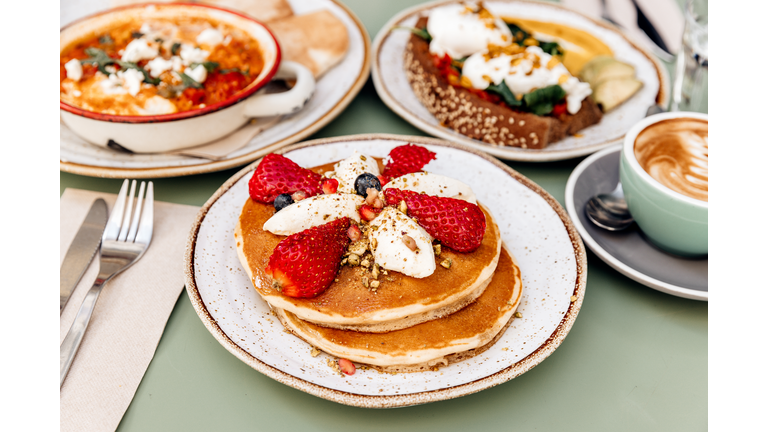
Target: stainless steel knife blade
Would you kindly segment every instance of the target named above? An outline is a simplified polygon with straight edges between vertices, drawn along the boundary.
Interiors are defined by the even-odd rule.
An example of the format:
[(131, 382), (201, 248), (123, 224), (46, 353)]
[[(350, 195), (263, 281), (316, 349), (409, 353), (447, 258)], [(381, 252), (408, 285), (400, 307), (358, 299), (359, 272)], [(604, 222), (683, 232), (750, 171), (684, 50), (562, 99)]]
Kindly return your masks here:
[(60, 268), (60, 314), (76, 286), (92, 260), (99, 246), (104, 229), (107, 222), (107, 205), (103, 199), (98, 198), (93, 203), (85, 219), (81, 225), (65, 256)]

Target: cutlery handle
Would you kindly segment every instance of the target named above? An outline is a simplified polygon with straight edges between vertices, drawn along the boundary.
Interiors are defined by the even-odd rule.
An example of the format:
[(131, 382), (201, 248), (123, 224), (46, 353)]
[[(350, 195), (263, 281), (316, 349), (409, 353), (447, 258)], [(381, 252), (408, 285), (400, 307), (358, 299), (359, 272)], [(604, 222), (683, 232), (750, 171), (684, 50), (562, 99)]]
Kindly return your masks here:
[(60, 346), (60, 387), (61, 387), (68, 372), (81, 343), (88, 325), (101, 290), (106, 280), (99, 277), (87, 293), (69, 330), (64, 340)]

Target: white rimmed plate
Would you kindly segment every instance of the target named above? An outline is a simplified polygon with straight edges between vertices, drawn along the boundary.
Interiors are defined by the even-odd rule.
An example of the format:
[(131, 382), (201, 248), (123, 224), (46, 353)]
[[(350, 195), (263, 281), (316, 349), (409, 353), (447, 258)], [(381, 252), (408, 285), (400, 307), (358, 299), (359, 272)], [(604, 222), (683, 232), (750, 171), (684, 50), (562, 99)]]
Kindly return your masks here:
[(406, 77), (403, 56), (407, 42), (411, 33), (405, 30), (390, 30), (396, 26), (413, 27), (421, 15), (428, 14), (429, 10), (446, 4), (462, 2), (458, 0), (441, 0), (404, 10), (389, 21), (376, 36), (373, 46), (372, 76), (375, 87), (380, 97), (393, 111), (418, 128), (434, 136), (461, 143), (506, 160), (546, 162), (567, 159), (589, 154), (620, 141), (632, 125), (646, 116), (647, 108), (658, 103), (666, 107), (669, 96), (667, 71), (655, 57), (614, 27), (553, 3), (545, 3), (515, 0), (499, 1), (485, 1), (483, 5), (498, 16), (524, 18), (565, 24), (592, 34), (610, 47), (617, 59), (635, 66), (637, 76), (644, 84), (643, 88), (628, 101), (605, 115), (601, 122), (579, 132), (580, 137), (570, 136), (541, 150), (496, 146), (472, 139), (440, 124), (416, 97)]
[(589, 248), (604, 261), (619, 272), (642, 284), (665, 293), (685, 298), (708, 301), (708, 258), (691, 259), (669, 254), (659, 249), (646, 240), (635, 223), (624, 231), (610, 232), (597, 227), (589, 221), (584, 210), (587, 201), (596, 194), (610, 192), (615, 188), (619, 180), (619, 161), (621, 145), (607, 148), (589, 157), (580, 163), (571, 174), (566, 185), (565, 198), (567, 210), (576, 228)]
[[(370, 44), (368, 34), (360, 20), (345, 6), (336, 0), (288, 0), (297, 16), (326, 8), (343, 22), (349, 34), (349, 49), (343, 60), (318, 80), (314, 96), (300, 112), (284, 118), (277, 124), (260, 133), (245, 146), (229, 155), (224, 159), (216, 161), (184, 156), (164, 154), (131, 154), (97, 146), (88, 143), (68, 129), (64, 124), (60, 124), (60, 170), (81, 175), (120, 178), (151, 178), (189, 175), (223, 170), (246, 164), (270, 152), (303, 139), (320, 129), (340, 114), (357, 94), (367, 79), (370, 68)], [(61, 25), (82, 17), (110, 7), (108, 1), (66, 0), (61, 3)]]
[(186, 256), (186, 287), (193, 306), (207, 328), (226, 349), (255, 369), (285, 384), (323, 398), (348, 405), (383, 408), (413, 405), (462, 396), (505, 382), (527, 371), (548, 357), (560, 344), (571, 328), (583, 301), (586, 282), (586, 256), (580, 238), (563, 208), (542, 188), (495, 159), (481, 152), (434, 138), (378, 134), (331, 138), (311, 141), (286, 148), (284, 154), (302, 166), (310, 167), (346, 158), (355, 150), (374, 156), (385, 157), (393, 147), (410, 142), (424, 146), (437, 153), (437, 159), (426, 166), (426, 170), (460, 179), (472, 187), (479, 200), (491, 210), (499, 225), (504, 243), (519, 262), (523, 279), (523, 296), (518, 310), (524, 316), (514, 320), (498, 342), (487, 351), (471, 359), (442, 368), (438, 371), (391, 375), (371, 370), (359, 370), (353, 375), (345, 378), (333, 372), (326, 362), (330, 357), (325, 354), (312, 358), (309, 345), (285, 331), (253, 287), (238, 259), (234, 236), (234, 229), (244, 203), (248, 198), (248, 182), (258, 161), (245, 168), (228, 180), (201, 209), (189, 238)]

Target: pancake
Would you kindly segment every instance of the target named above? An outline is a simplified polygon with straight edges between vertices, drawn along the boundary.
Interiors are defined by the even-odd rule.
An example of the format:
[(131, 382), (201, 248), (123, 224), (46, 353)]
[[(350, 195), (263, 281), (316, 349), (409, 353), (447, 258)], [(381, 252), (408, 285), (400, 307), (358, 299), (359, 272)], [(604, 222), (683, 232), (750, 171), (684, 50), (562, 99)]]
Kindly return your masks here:
[(513, 256), (504, 247), (496, 271), (487, 289), (475, 302), (455, 313), (440, 319), (427, 322), (406, 329), (385, 333), (368, 333), (325, 328), (299, 319), (293, 314), (276, 308), (275, 313), (284, 326), (306, 342), (331, 355), (368, 365), (379, 370), (389, 372), (409, 372), (429, 370), (470, 358), (487, 350), (500, 338), (511, 321), (521, 299), (523, 289), (520, 270)]
[[(476, 251), (469, 253), (458, 253), (445, 246), (436, 258), (438, 264), (444, 260), (451, 259), (453, 263), (449, 269), (437, 264), (434, 274), (420, 280), (391, 270), (377, 278), (381, 285), (375, 290), (363, 286), (361, 279), (371, 274), (365, 267), (342, 265), (334, 283), (317, 297), (306, 299), (289, 297), (272, 288), (272, 278), (267, 275), (264, 270), (275, 247), (286, 236), (278, 236), (262, 229), (263, 225), (275, 212), (273, 206), (248, 199), (243, 207), (235, 233), (236, 243), (241, 264), (246, 269), (257, 292), (274, 308), (284, 309), (296, 315), (301, 319), (326, 327), (371, 332), (385, 332), (405, 328), (450, 314), (466, 306), (478, 297), (486, 287), (496, 268), (501, 249), (500, 231), (489, 211), (481, 206), (486, 218), (486, 231), (481, 245)], [(332, 163), (312, 170), (322, 172), (334, 169)]]

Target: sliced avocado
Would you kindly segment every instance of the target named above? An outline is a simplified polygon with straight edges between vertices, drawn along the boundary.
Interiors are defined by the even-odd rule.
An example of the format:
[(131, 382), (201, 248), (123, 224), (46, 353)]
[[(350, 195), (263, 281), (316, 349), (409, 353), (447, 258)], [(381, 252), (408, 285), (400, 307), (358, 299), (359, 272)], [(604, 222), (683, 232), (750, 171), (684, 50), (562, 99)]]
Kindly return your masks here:
[(592, 80), (587, 82), (594, 88), (595, 88), (605, 81), (623, 78), (635, 78), (635, 68), (628, 64), (619, 61), (615, 61), (603, 65), (596, 73)]
[(588, 62), (584, 65), (579, 73), (579, 79), (584, 82), (590, 83), (594, 77), (599, 71), (602, 67), (608, 64), (616, 61), (613, 57), (604, 55), (599, 55), (594, 57)]
[(604, 81), (594, 88), (592, 96), (596, 103), (599, 105), (603, 112), (608, 112), (626, 101), (642, 88), (643, 83), (633, 77), (628, 78), (620, 78)]

